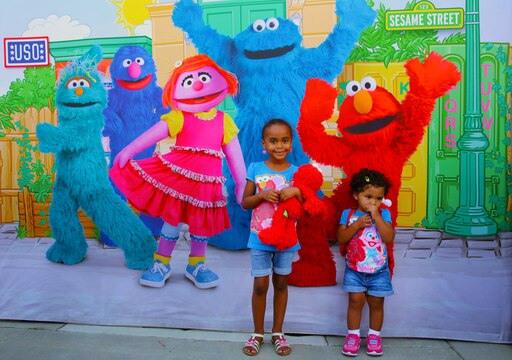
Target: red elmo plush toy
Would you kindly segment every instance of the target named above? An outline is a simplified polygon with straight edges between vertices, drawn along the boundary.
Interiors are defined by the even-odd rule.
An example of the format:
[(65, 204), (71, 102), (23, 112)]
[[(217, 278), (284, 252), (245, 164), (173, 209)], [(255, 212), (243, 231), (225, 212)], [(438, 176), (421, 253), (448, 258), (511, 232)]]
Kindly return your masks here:
[[(442, 59), (441, 55), (433, 52), (421, 63), (417, 58), (409, 60), (405, 65), (406, 71), (410, 79), (410, 89), (403, 102), (399, 103), (391, 93), (376, 84), (375, 78), (364, 77), (361, 82), (352, 81), (347, 84), (347, 97), (340, 106), (337, 125), (342, 137), (326, 135), (322, 122), (331, 117), (338, 91), (323, 80), (313, 79), (308, 81), (297, 128), (304, 150), (311, 158), (320, 163), (342, 168), (349, 180), (354, 173), (365, 167), (381, 172), (387, 177), (391, 184), (391, 188), (387, 196), (392, 202), (391, 211), (394, 226), (396, 226), (398, 192), (401, 185), (401, 175), (405, 163), (414, 152), (423, 139), (425, 129), (429, 124), (437, 99), (444, 95), (460, 81), (461, 75), (454, 63)], [(334, 190), (333, 195), (325, 200), (329, 211), (329, 238), (334, 239), (342, 210), (357, 207), (349, 187), (349, 181), (343, 181)], [(392, 272), (394, 265), (392, 246), (389, 246), (389, 267)]]
[(323, 178), (321, 172), (312, 165), (308, 164), (299, 167), (293, 177), (293, 186), (299, 188), (304, 202), (301, 204), (299, 200), (295, 197), (289, 199), (279, 204), (272, 218), (272, 226), (263, 230), (258, 234), (259, 238), (263, 243), (274, 246), (280, 251), (294, 246), (298, 240), (296, 229), (296, 222), (301, 216), (302, 210), (311, 216), (316, 217), (320, 216), (326, 217), (326, 209), (324, 204), (321, 199), (317, 197), (316, 193), (320, 188), (323, 182)]

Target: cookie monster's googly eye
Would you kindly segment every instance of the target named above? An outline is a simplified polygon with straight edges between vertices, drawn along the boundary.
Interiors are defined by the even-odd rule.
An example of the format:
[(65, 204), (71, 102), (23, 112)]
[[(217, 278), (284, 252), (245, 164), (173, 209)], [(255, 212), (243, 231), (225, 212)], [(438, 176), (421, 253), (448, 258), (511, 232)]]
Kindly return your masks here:
[(361, 90), (361, 86), (359, 82), (352, 80), (346, 86), (346, 92), (348, 96), (353, 96), (358, 92)]
[(202, 83), (206, 83), (205, 84), (210, 82), (212, 78), (210, 74), (206, 72), (200, 72), (199, 75), (199, 79)]
[(138, 56), (135, 60), (135, 62), (139, 64), (140, 65), (144, 65), (145, 62), (143, 58), (139, 57)]
[(278, 19), (274, 18), (268, 18), (265, 24), (267, 29), (273, 31), (278, 29), (279, 27), (279, 23)]
[(257, 32), (263, 32), (261, 31), (265, 30), (266, 24), (264, 20), (258, 19), (260, 20), (256, 20), (253, 24), (253, 30)]
[(91, 87), (91, 84), (89, 80), (85, 78), (81, 77), (74, 77), (67, 81), (66, 88), (70, 89), (83, 88), (87, 88)]
[(122, 63), (123, 67), (128, 67), (132, 62), (132, 60), (130, 59), (125, 59)]
[(376, 81), (373, 77), (364, 77), (361, 82), (362, 89), (370, 91), (374, 91), (375, 90), (377, 86)]

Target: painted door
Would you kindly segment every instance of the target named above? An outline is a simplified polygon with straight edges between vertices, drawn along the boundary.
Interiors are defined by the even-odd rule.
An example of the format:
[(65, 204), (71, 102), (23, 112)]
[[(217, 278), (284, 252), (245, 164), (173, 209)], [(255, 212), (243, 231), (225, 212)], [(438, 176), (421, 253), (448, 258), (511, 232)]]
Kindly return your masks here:
[[(263, 19), (271, 17), (286, 17), (286, 0), (280, 0), (218, 0), (213, 1), (203, 0), (199, 0), (198, 3), (202, 6), (204, 21), (222, 34), (233, 37), (240, 32), (246, 29), (248, 25), (258, 19)], [(233, 117), (236, 115), (236, 110), (232, 99), (228, 97), (219, 107), (219, 109), (228, 113)]]
[[(508, 197), (507, 186), (507, 145), (511, 144), (506, 132), (508, 106), (506, 98), (506, 68), (509, 63), (508, 44), (489, 44), (481, 44), (481, 71), (479, 92), (481, 97), (482, 127), (489, 140), (489, 145), (485, 155), (485, 207), (491, 218), (495, 220), (501, 230), (507, 229), (507, 218), (506, 214)], [(445, 220), (453, 215), (459, 204), (459, 178), (460, 170), (459, 151), (456, 144), (464, 129), (465, 90), (464, 73), (462, 81), (449, 95), (440, 99), (433, 113), (433, 119), (429, 129), (428, 164), (428, 190), (427, 216), (423, 223), (424, 227), (441, 228)], [(465, 72), (465, 45), (435, 45), (430, 48), (456, 64), (461, 72)]]

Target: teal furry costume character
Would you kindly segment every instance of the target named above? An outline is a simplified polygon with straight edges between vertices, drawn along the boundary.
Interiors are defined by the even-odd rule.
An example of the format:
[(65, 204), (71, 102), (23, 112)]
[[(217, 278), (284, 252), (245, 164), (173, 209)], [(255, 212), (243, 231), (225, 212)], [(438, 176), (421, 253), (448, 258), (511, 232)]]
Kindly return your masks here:
[(50, 261), (63, 263), (69, 265), (81, 262), (86, 256), (87, 244), (77, 212), (81, 207), (98, 227), (107, 234), (124, 252), (127, 262), (127, 267), (134, 269), (147, 269), (152, 265), (156, 244), (150, 232), (139, 219), (114, 191), (109, 181), (105, 156), (101, 140), (101, 131), (104, 124), (103, 111), (107, 102), (107, 94), (96, 67), (102, 56), (99, 46), (94, 46), (85, 54), (62, 69), (57, 83), (56, 104), (58, 111), (58, 126), (46, 123), (37, 125), (36, 132), (42, 153), (55, 153), (56, 180), (54, 184), (50, 209), (50, 225), (55, 242), (47, 251), (46, 256)]
[[(287, 120), (293, 126), (293, 150), (288, 157), (288, 162), (298, 165), (309, 163), (309, 159), (303, 150), (295, 129), (298, 120), (301, 101), (305, 91), (306, 83), (309, 78), (319, 78), (331, 83), (342, 70), (343, 66), (362, 30), (373, 23), (375, 12), (362, 0), (336, 0), (336, 15), (340, 19), (323, 43), (314, 48), (306, 48), (301, 45), (303, 39), (296, 24), (291, 20), (279, 18), (258, 19), (246, 29), (232, 38), (219, 33), (203, 21), (202, 8), (191, 0), (180, 0), (175, 6), (172, 17), (174, 24), (188, 34), (197, 49), (211, 58), (220, 66), (236, 75), (240, 83), (240, 88), (237, 96), (233, 98), (237, 111), (235, 122), (240, 131), (238, 135), (246, 164), (266, 160), (258, 146), (254, 146), (257, 134), (261, 134), (262, 127), (269, 119), (278, 118)], [(208, 243), (222, 248), (234, 250), (246, 248), (249, 235), (250, 212), (242, 210), (235, 200), (233, 179), (228, 171), (223, 171), (227, 179), (225, 184), (228, 192), (228, 210), (233, 228), (213, 237)]]

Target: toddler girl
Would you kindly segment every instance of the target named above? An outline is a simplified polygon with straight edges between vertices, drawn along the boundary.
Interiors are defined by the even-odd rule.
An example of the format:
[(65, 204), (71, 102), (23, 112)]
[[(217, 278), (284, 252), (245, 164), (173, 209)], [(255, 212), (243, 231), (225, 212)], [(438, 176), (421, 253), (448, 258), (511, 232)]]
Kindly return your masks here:
[(347, 315), (348, 334), (342, 352), (349, 356), (357, 356), (360, 344), (360, 324), (363, 307), (368, 302), (370, 319), (370, 329), (366, 339), (367, 345), (367, 355), (382, 355), (382, 344), (380, 333), (383, 324), (384, 310), (384, 297), (394, 294), (388, 268), (386, 244), (390, 244), (394, 238), (391, 215), (388, 209), (379, 209), (391, 185), (382, 173), (364, 168), (352, 176), (350, 183), (351, 192), (358, 204), (357, 209), (345, 209), (342, 213), (339, 227), (337, 231), (337, 239), (339, 243), (347, 243), (346, 265), (344, 277), (344, 290), (349, 293), (349, 301)]

